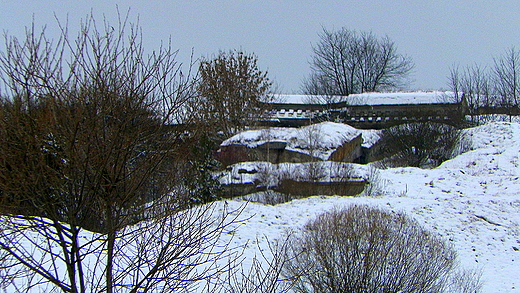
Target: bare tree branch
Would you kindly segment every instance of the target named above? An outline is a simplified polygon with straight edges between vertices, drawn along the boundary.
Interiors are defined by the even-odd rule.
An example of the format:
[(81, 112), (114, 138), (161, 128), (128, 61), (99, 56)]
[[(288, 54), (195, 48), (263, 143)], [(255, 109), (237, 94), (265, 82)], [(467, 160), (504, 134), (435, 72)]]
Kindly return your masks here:
[(119, 16), (119, 22), (114, 28), (106, 21), (99, 24), (91, 14), (82, 25), (76, 38), (69, 38), (66, 25), (60, 25), (62, 34), (56, 43), (47, 39), (44, 30), (38, 34), (33, 26), (22, 41), (6, 37), (6, 49), (0, 56), (0, 73), (6, 93), (0, 100), (0, 204), (1, 229), (0, 240), (2, 273), (11, 287), (21, 291), (33, 290), (72, 292), (136, 292), (149, 291), (168, 292), (193, 286), (200, 280), (208, 281), (233, 267), (217, 267), (218, 259), (238, 257), (227, 245), (216, 246), (222, 236), (238, 222), (239, 211), (230, 211), (217, 205), (202, 205), (194, 207), (184, 184), (186, 160), (192, 145), (196, 143), (198, 130), (189, 127), (194, 117), (186, 108), (195, 102), (195, 80), (190, 72), (183, 73), (172, 48), (165, 46), (147, 56), (141, 44), (141, 33), (138, 25), (130, 24), (128, 14)]
[(344, 28), (336, 31), (329, 31), (325, 27), (320, 35), (320, 41), (313, 48), (313, 57), (311, 63), (312, 72), (308, 79), (304, 80), (302, 89), (304, 93), (319, 96), (347, 96), (351, 94), (397, 88), (402, 86), (407, 76), (413, 67), (413, 61), (408, 57), (398, 53), (395, 43), (386, 36), (380, 39), (370, 32), (358, 32)]

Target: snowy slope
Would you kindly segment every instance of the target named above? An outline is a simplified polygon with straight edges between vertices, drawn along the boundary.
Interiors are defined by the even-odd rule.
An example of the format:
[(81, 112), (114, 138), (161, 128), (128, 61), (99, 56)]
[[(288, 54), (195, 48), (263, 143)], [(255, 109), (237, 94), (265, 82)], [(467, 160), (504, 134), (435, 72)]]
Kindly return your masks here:
[[(250, 259), (257, 253), (257, 245), (263, 250), (268, 250), (268, 243), (280, 238), (287, 229), (298, 229), (310, 219), (323, 212), (337, 206), (343, 206), (355, 203), (365, 203), (405, 212), (415, 218), (427, 228), (439, 234), (453, 245), (457, 251), (463, 267), (481, 270), (484, 284), (483, 292), (520, 292), (520, 169), (519, 165), (520, 147), (520, 124), (497, 122), (466, 130), (470, 141), (471, 150), (431, 170), (412, 168), (399, 168), (380, 171), (384, 195), (377, 197), (331, 197), (317, 196), (272, 206), (255, 203), (248, 203), (242, 215), (244, 218), (251, 217), (237, 232), (233, 241), (237, 245), (247, 244), (246, 256)], [(228, 200), (227, 204), (235, 208), (245, 203), (237, 200)]]
[[(223, 234), (222, 244), (232, 237), (232, 247), (245, 245), (244, 264), (250, 263), (254, 256), (259, 254), (258, 249), (269, 252), (269, 243), (282, 238), (288, 229), (298, 230), (309, 220), (317, 215), (334, 207), (339, 207), (355, 203), (362, 203), (405, 212), (416, 219), (427, 228), (439, 234), (447, 241), (452, 243), (458, 254), (463, 267), (481, 270), (484, 284), (483, 292), (520, 292), (520, 160), (520, 123), (493, 122), (486, 125), (466, 130), (471, 150), (431, 170), (412, 168), (400, 168), (381, 170), (380, 175), (383, 195), (376, 197), (359, 197), (317, 196), (293, 201), (273, 206), (256, 203), (248, 203), (238, 200), (228, 200), (217, 203), (219, 208), (228, 210), (246, 205), (240, 217), (245, 220), (236, 231)], [(6, 292), (15, 292), (8, 287)], [(33, 292), (41, 292), (35, 287)]]

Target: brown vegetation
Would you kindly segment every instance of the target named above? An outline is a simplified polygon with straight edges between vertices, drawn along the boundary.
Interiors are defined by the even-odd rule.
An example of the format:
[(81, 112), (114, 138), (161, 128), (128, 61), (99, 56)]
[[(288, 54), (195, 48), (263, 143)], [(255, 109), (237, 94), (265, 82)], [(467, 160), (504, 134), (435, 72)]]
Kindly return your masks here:
[(200, 81), (197, 87), (199, 98), (194, 109), (198, 116), (199, 121), (215, 133), (221, 130), (227, 138), (243, 129), (246, 126), (251, 126), (265, 113), (268, 104), (266, 102), (270, 100), (270, 89), (272, 84), (267, 77), (267, 72), (260, 71), (257, 65), (257, 57), (252, 54), (246, 54), (240, 51), (231, 51), (227, 52), (221, 52), (214, 58), (209, 60), (203, 59), (199, 67)]
[(90, 15), (76, 39), (69, 39), (65, 27), (60, 39), (53, 42), (34, 29), (28, 31), (25, 40), (8, 39), (5, 52), (0, 56), (2, 80), (7, 89), (0, 103), (0, 196), (1, 203), (0, 268), (3, 277), (1, 287), (10, 286), (21, 292), (32, 290), (72, 292), (143, 292), (149, 290), (175, 291), (191, 287), (195, 281), (212, 279), (231, 267), (215, 269), (214, 262), (223, 257), (235, 258), (226, 248), (215, 246), (224, 229), (236, 221), (236, 214), (207, 205), (185, 210), (192, 203), (184, 178), (190, 175), (186, 161), (198, 130), (185, 128), (193, 119), (186, 107), (194, 92), (193, 78), (180, 74), (180, 65), (175, 60), (176, 51), (165, 46), (146, 58), (141, 43), (139, 29), (123, 18), (115, 28), (104, 22), (100, 27)]
[[(294, 292), (477, 292), (479, 287), (478, 282), (466, 282), (471, 276), (461, 277), (457, 275), (452, 276), (455, 271), (456, 256), (452, 247), (435, 235), (420, 227), (418, 223), (401, 213), (388, 212), (383, 210), (362, 205), (329, 211), (308, 222), (301, 233), (294, 235), (285, 252), (287, 260), (283, 272), (286, 277), (296, 278)], [(458, 291), (451, 291), (455, 287)], [(461, 285), (456, 287), (455, 283)]]

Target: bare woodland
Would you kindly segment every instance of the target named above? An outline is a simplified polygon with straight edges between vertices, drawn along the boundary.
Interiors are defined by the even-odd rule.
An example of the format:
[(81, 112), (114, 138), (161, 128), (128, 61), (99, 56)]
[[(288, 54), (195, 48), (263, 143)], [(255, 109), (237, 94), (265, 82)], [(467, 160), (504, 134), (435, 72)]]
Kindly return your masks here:
[(519, 95), (520, 85), (520, 52), (513, 47), (508, 49), (498, 57), (494, 57), (494, 63), (491, 67), (477, 64), (465, 67), (455, 66), (450, 70), (449, 81), (450, 89), (456, 93), (456, 100), (466, 102), (471, 115), (495, 113), (515, 115), (519, 115), (518, 108), (520, 105)]

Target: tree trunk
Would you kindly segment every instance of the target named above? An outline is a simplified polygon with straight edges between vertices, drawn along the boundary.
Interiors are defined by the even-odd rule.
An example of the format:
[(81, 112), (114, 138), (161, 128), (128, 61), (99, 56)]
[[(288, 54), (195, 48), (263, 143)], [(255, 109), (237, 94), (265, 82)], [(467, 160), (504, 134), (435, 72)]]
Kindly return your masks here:
[(107, 249), (106, 272), (106, 293), (113, 293), (113, 267), (114, 247), (116, 235), (116, 230), (114, 226), (114, 219), (113, 210), (110, 205), (107, 210), (107, 225), (108, 229), (107, 242)]

